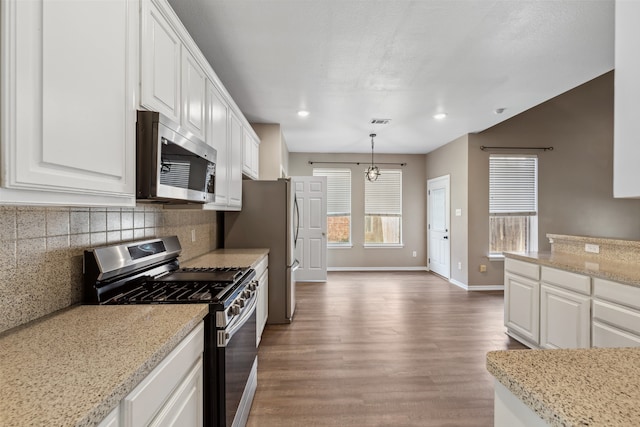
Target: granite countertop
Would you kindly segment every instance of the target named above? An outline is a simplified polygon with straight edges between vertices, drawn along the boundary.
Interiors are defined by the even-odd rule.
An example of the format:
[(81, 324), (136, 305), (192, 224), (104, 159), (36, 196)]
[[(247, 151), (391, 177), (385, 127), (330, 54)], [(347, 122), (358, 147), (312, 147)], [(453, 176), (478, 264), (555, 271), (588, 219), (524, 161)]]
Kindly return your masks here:
[(0, 425), (4, 427), (13, 426), (95, 426), (167, 355), (199, 324), (208, 312), (208, 306), (203, 304), (169, 305), (75, 306), (0, 334)]
[(640, 424), (640, 348), (593, 348), (589, 349), (545, 350), (516, 350), (491, 352), (487, 354), (487, 369), (496, 379), (551, 426), (631, 426)]
[(632, 261), (607, 260), (596, 256), (549, 252), (504, 252), (505, 257), (557, 268), (577, 273), (619, 282), (633, 286), (640, 287), (640, 260)]
[(219, 249), (181, 263), (181, 267), (256, 267), (259, 262), (269, 253), (269, 249), (263, 248), (255, 249)]

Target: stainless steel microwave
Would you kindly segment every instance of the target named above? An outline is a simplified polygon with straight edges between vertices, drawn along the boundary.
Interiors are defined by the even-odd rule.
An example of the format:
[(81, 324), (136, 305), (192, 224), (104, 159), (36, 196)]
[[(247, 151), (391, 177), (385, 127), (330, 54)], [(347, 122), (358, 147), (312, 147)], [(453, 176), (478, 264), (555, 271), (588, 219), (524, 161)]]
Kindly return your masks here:
[(168, 203), (209, 203), (215, 200), (216, 150), (184, 128), (157, 112), (147, 111), (137, 111), (136, 196), (138, 200)]

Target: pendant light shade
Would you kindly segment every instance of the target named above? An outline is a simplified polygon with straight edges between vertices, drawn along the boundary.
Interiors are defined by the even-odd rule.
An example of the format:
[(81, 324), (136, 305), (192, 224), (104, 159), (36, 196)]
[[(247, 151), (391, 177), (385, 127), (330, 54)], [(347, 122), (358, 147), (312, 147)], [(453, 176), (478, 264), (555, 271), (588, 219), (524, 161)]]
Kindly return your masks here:
[(379, 168), (378, 167), (374, 165), (374, 137), (377, 135), (373, 133), (369, 135), (371, 138), (371, 146), (372, 152), (371, 165), (366, 169), (365, 174), (367, 179), (372, 182), (377, 180), (377, 179), (380, 174)]

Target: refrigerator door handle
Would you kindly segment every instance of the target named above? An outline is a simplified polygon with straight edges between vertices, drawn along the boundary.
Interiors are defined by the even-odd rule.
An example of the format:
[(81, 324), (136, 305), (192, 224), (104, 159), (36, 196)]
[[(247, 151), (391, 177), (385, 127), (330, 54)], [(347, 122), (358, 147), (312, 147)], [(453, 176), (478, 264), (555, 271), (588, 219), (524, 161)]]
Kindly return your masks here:
[(293, 271), (297, 270), (300, 266), (299, 260), (295, 259), (293, 265), (292, 263), (291, 270)]
[(300, 215), (299, 212), (299, 208), (297, 198), (297, 194), (294, 194), (294, 203), (296, 214), (295, 223), (296, 225), (294, 237), (294, 248), (298, 247), (297, 246), (298, 237), (299, 233), (299, 219)]

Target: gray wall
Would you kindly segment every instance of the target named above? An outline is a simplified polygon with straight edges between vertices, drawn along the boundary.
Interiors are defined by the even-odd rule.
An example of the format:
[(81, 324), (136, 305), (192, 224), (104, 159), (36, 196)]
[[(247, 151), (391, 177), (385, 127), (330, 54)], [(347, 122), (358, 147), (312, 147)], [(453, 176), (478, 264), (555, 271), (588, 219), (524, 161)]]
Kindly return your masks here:
[[(311, 176), (314, 165), (310, 165), (308, 161), (357, 162), (365, 162), (361, 165), (323, 164), (314, 167), (341, 167), (350, 168), (352, 172), (352, 248), (328, 249), (328, 267), (403, 267), (426, 267), (426, 190), (425, 155), (388, 155), (380, 154), (375, 156), (376, 162), (408, 163), (403, 169), (403, 195), (403, 248), (364, 248), (364, 171), (370, 158), (363, 154), (328, 154), (306, 153), (289, 153), (289, 175), (294, 176)], [(412, 251), (417, 251), (417, 257), (412, 257)]]
[[(450, 206), (451, 210), (450, 225), (451, 261), (451, 279), (467, 284), (468, 276), (468, 220), (469, 216), (468, 197), (468, 136), (466, 135), (429, 153), (426, 157), (426, 169), (427, 179), (431, 179), (446, 175), (450, 175)], [(455, 216), (455, 209), (461, 209), (461, 216)], [(458, 269), (459, 261), (462, 265), (462, 269)]]
[[(550, 246), (545, 234), (552, 233), (630, 239), (640, 239), (640, 200), (613, 199), (613, 72), (610, 72), (478, 134), (469, 135), (469, 285), (490, 285), (503, 283), (503, 262), (487, 262), (489, 232), (488, 227), (488, 161), (490, 153), (480, 150), (479, 146), (554, 146), (554, 151), (530, 151), (539, 157), (539, 251), (550, 251)], [(488, 265), (488, 273), (479, 273), (479, 264)], [(511, 152), (523, 153), (528, 151), (519, 150)], [(510, 153), (508, 149), (500, 153)]]

